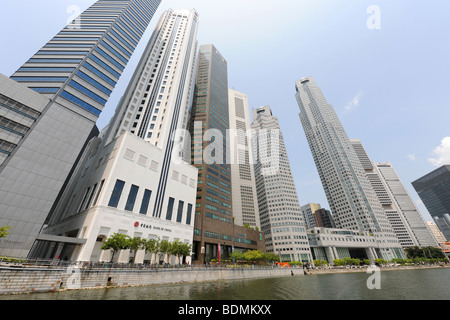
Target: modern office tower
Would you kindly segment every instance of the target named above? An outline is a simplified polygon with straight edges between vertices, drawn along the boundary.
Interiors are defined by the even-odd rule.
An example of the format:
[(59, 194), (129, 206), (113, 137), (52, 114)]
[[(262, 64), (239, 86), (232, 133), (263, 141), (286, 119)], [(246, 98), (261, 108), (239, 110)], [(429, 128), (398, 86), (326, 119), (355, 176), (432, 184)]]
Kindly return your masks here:
[[(168, 10), (162, 15), (111, 121), (98, 137), (91, 141), (53, 213), (48, 225), (39, 236), (40, 240), (33, 249), (33, 256), (50, 258), (59, 257), (79, 261), (109, 261), (109, 253), (100, 251), (102, 241), (115, 233), (122, 233), (131, 237), (150, 238), (173, 241), (177, 240), (192, 244), (197, 177), (197, 169), (182, 160), (178, 131), (187, 129), (187, 114), (192, 101), (197, 44), (198, 15), (195, 10)], [(153, 262), (156, 257), (145, 256), (143, 250), (136, 254), (136, 262)], [(119, 262), (127, 262), (134, 256), (124, 251), (117, 257)]]
[(444, 165), (411, 183), (423, 202), (429, 213), (433, 218), (440, 229), (447, 239), (450, 239), (450, 165)]
[(253, 158), (255, 162), (255, 173), (261, 228), (265, 238), (267, 251), (280, 255), (281, 261), (296, 261), (311, 262), (312, 258), (302, 214), (283, 137), (280, 128), (278, 120), (272, 113), (270, 106), (265, 106), (253, 110), (253, 120), (252, 127), (254, 134), (252, 141)]
[(313, 213), (315, 224), (318, 227), (331, 228), (335, 228), (334, 220), (333, 219), (330, 211), (323, 208), (321, 208), (317, 210)]
[(374, 236), (383, 240), (385, 245), (377, 249), (377, 257), (389, 260), (393, 258), (404, 258), (404, 253), (369, 181), (363, 167), (350, 143), (349, 139), (332, 106), (328, 104), (321, 90), (315, 83), (313, 77), (306, 77), (296, 82), (296, 97), (300, 110), (300, 119), (318, 171), (336, 226), (339, 228), (372, 232)]
[(321, 205), (316, 203), (309, 203), (300, 207), (303, 215), (303, 218), (305, 223), (305, 227), (308, 229), (313, 228), (317, 226), (315, 222), (314, 213), (321, 208)]
[(429, 230), (422, 216), (403, 185), (393, 167), (390, 163), (376, 163), (371, 161), (365, 149), (360, 140), (349, 140), (361, 163), (387, 217), (399, 241), (404, 248), (414, 246), (437, 246), (437, 243)]
[(1, 117), (0, 140), (0, 224), (12, 226), (11, 233), (0, 247), (0, 255), (26, 257), (60, 191), (119, 78), (142, 36), (161, 0), (131, 0), (125, 1), (99, 0), (62, 30), (9, 78), (1, 77), (0, 98)]
[(435, 222), (431, 221), (426, 221), (427, 225), (437, 242), (440, 245), (447, 242), (447, 240)]
[(232, 190), (232, 201), (234, 222), (238, 225), (247, 225), (253, 228), (261, 228), (260, 224), (255, 179), (253, 164), (251, 158), (251, 134), (249, 105), (247, 95), (230, 88), (228, 92), (229, 102), (230, 147), (229, 149), (230, 155)]
[(228, 139), (227, 132), (229, 126), (227, 62), (213, 44), (200, 46), (196, 82), (190, 121), (191, 143), (191, 157), (193, 165), (199, 170), (198, 176), (197, 197), (194, 228), (194, 263), (207, 263), (213, 260), (227, 259), (233, 250), (258, 249), (264, 249), (264, 244), (259, 237), (259, 232), (239, 226), (234, 224), (232, 202), (232, 180), (228, 152)]

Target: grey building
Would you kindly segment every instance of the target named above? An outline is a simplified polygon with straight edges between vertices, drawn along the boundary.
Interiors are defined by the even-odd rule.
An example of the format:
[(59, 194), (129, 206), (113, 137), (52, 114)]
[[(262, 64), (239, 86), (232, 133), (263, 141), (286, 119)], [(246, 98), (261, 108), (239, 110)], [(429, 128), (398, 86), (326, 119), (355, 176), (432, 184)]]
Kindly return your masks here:
[(446, 238), (450, 240), (450, 165), (444, 165), (437, 169), (412, 182), (414, 188), (423, 202), (428, 211)]
[(12, 227), (11, 234), (0, 244), (0, 255), (26, 257), (71, 170), (117, 82), (152, 18), (161, 0), (132, 0), (124, 1), (100, 0), (95, 3), (53, 38), (9, 78), (1, 77), (0, 84), (0, 117), (2, 124), (0, 128), (0, 219), (0, 225), (8, 225)]
[(405, 257), (401, 246), (366, 174), (363, 167), (350, 143), (349, 139), (332, 106), (328, 104), (321, 90), (315, 83), (313, 77), (306, 77), (296, 82), (296, 97), (300, 110), (300, 119), (327, 198), (337, 228), (372, 232), (376, 236), (386, 240), (380, 242), (385, 244), (377, 249), (378, 257), (388, 260)]

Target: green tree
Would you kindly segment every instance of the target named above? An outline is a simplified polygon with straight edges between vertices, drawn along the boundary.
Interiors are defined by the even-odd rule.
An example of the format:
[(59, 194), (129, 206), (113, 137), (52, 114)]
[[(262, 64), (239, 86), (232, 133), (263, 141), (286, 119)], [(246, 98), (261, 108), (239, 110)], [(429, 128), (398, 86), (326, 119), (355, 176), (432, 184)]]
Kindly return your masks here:
[(191, 245), (189, 244), (184, 243), (178, 240), (175, 240), (172, 244), (172, 253), (177, 257), (179, 265), (180, 263), (181, 265), (181, 257), (186, 256), (190, 256), (191, 252)]
[(8, 236), (10, 234), (9, 230), (13, 228), (10, 226), (3, 226), (5, 227), (0, 227), (0, 238), (4, 238)]
[(145, 240), (139, 237), (136, 237), (129, 239), (129, 249), (133, 250), (133, 264), (135, 263), (136, 255), (138, 250), (143, 249), (145, 242)]
[[(157, 237), (156, 239), (149, 239), (145, 241), (143, 245), (143, 250), (144, 248), (145, 252), (149, 252), (155, 255), (155, 260), (160, 250), (160, 241)], [(151, 262), (152, 264), (152, 261)]]
[(115, 254), (119, 251), (121, 250), (125, 250), (130, 248), (130, 237), (126, 235), (117, 233), (114, 233), (113, 235), (104, 241), (101, 247), (101, 250), (110, 250), (111, 252), (111, 258), (110, 262), (113, 262)]
[(161, 240), (160, 243), (159, 250), (161, 254), (166, 255), (167, 253), (167, 261), (169, 262), (170, 257), (172, 254), (171, 249), (172, 251), (172, 243), (167, 240)]

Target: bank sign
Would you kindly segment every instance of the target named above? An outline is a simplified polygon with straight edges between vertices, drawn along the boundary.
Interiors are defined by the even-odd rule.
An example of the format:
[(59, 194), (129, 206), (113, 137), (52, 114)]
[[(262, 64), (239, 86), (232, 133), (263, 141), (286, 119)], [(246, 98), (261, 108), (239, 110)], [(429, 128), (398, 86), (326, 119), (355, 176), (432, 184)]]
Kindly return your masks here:
[(166, 228), (155, 226), (154, 226), (136, 221), (134, 224), (134, 227), (137, 228), (143, 228), (148, 229), (157, 230), (165, 232), (172, 232), (172, 230)]

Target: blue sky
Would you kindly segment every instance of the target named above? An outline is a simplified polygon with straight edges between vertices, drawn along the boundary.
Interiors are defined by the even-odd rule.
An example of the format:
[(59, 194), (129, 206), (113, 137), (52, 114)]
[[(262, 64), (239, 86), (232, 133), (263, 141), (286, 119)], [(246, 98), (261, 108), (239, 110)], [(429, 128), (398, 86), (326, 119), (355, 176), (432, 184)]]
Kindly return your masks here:
[[(450, 38), (450, 2), (446, 0), (421, 1), (351, 0), (239, 0), (216, 1), (206, 0), (163, 0), (151, 24), (111, 97), (98, 122), (100, 129), (108, 123), (159, 17), (165, 9), (195, 8), (200, 15), (199, 44), (213, 43), (228, 62), (229, 86), (248, 95), (251, 108), (269, 105), (279, 120), (283, 131), (301, 205), (312, 202), (328, 206), (298, 115), (299, 111), (295, 98), (295, 81), (306, 76), (312, 76), (323, 91), (327, 100), (335, 109), (350, 138), (361, 140), (372, 160), (378, 162), (391, 162), (426, 220), (431, 219), (412, 186), (411, 182), (445, 163), (450, 164)], [(0, 28), (2, 43), (0, 54), (0, 73), (9, 76), (65, 26), (73, 12), (67, 9), (75, 5), (82, 11), (95, 2), (94, 0), (22, 0), (18, 1), (3, 1), (0, 5)], [(370, 29), (367, 25), (375, 12), (366, 10), (374, 4), (379, 10), (379, 29)]]

